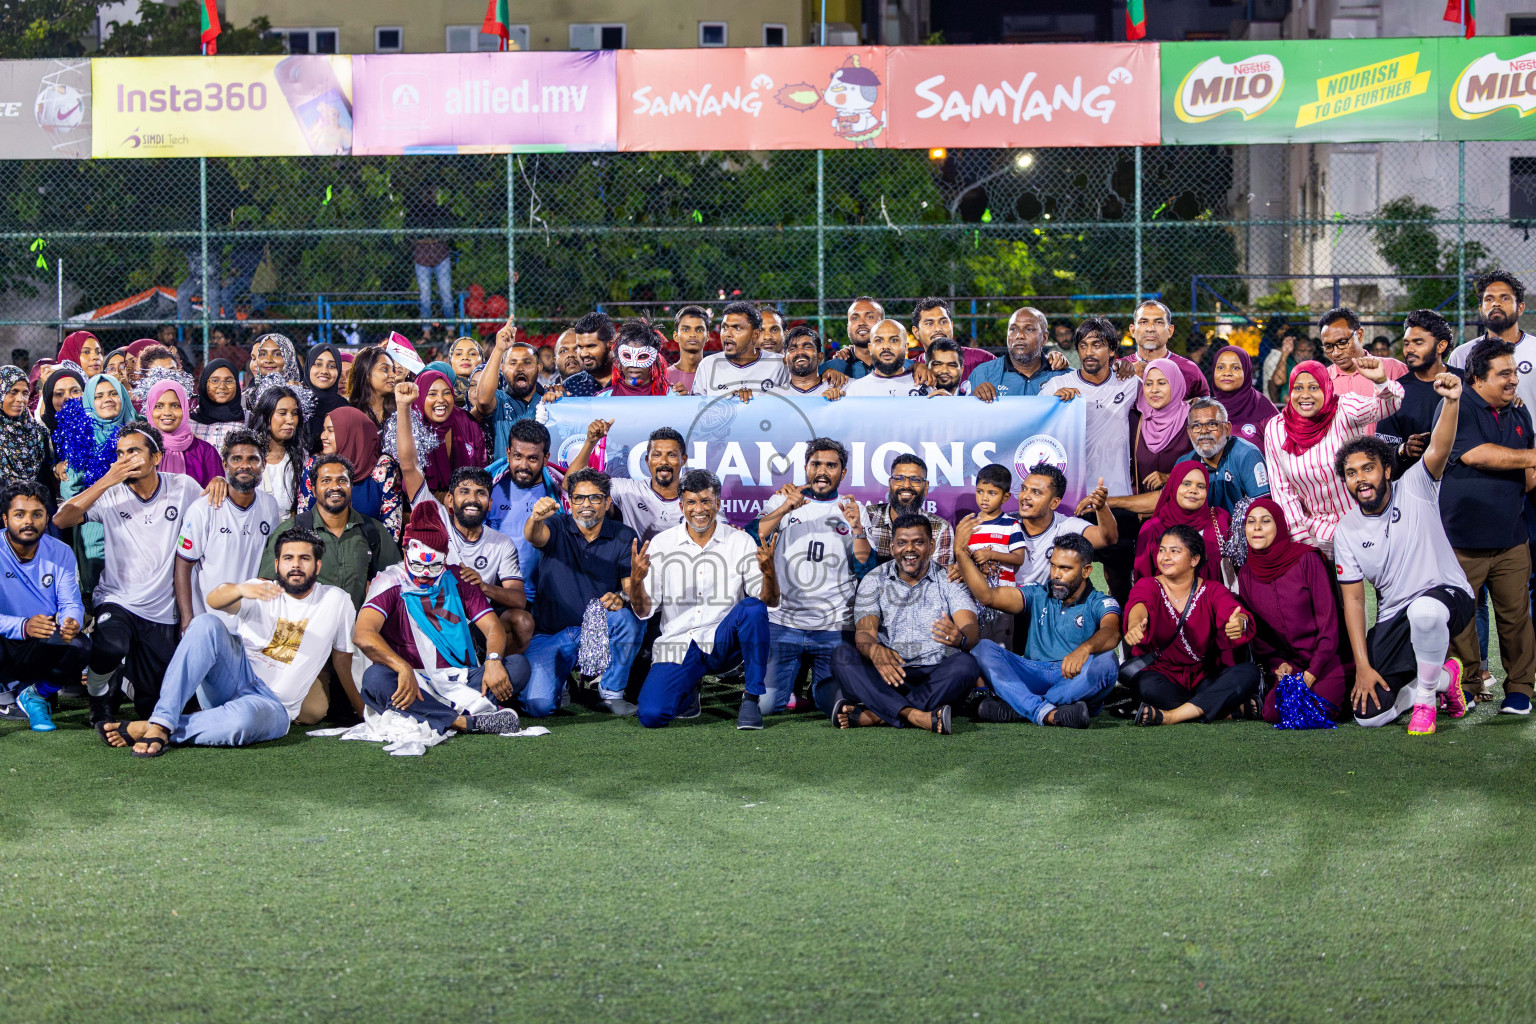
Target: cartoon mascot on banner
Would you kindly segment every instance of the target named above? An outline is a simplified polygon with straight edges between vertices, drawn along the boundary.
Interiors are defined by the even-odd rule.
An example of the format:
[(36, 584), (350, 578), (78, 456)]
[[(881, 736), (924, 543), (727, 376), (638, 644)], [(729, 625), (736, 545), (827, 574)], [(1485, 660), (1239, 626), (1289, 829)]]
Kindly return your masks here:
[(856, 147), (871, 148), (885, 129), (885, 111), (877, 115), (874, 111), (879, 99), (880, 80), (873, 70), (862, 66), (858, 54), (850, 54), (834, 72), (825, 91), (805, 82), (782, 86), (774, 97), (783, 106), (802, 112), (813, 110), (822, 101), (836, 112), (831, 125), (835, 136)]

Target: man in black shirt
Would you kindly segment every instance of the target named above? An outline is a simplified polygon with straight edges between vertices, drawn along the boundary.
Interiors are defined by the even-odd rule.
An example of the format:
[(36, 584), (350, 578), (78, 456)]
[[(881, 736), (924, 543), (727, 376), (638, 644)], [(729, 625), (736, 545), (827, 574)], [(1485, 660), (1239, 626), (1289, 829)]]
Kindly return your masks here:
[[(1438, 499), (1445, 531), (1474, 594), (1487, 585), (1497, 623), (1501, 657), (1506, 673), (1502, 713), (1529, 714), (1536, 675), (1536, 638), (1533, 633), (1528, 586), (1531, 558), (1522, 514), (1526, 493), (1536, 483), (1536, 455), (1530, 411), (1515, 403), (1519, 378), (1513, 344), (1490, 338), (1476, 345), (1467, 361), (1469, 383), (1458, 411), (1457, 433)], [(1471, 623), (1453, 639), (1453, 655), (1468, 669), (1478, 661), (1477, 633)]]
[(1420, 309), (1408, 314), (1404, 321), (1403, 360), (1411, 372), (1398, 379), (1404, 390), (1404, 397), (1398, 411), (1378, 424), (1376, 435), (1398, 444), (1397, 455), (1399, 472), (1403, 471), (1419, 459), (1428, 441), (1440, 400), (1433, 387), (1436, 377), (1447, 371), (1464, 377), (1462, 371), (1447, 367), (1443, 360), (1452, 346), (1453, 330), (1444, 317), (1432, 310)]

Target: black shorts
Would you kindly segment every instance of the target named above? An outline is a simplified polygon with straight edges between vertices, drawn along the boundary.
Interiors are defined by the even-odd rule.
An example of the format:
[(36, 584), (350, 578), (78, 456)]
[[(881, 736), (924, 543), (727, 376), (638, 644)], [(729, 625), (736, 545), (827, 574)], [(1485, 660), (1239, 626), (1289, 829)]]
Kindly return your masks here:
[[(1372, 668), (1380, 674), (1394, 692), (1413, 680), (1417, 674), (1417, 662), (1411, 643), (1411, 628), (1405, 610), (1387, 622), (1379, 622), (1368, 632), (1367, 643)], [(1453, 639), (1473, 620), (1476, 610), (1475, 600), (1461, 589), (1446, 584), (1429, 589), (1416, 597), (1429, 597), (1443, 604), (1450, 612), (1449, 633)]]

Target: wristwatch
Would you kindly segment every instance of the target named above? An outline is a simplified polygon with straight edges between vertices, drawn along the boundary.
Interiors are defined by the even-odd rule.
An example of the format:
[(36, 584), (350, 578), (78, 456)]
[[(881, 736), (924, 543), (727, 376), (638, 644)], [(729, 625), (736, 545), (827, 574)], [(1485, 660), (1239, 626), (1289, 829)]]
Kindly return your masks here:
[(498, 653), (488, 653), (485, 660), (490, 661), (498, 661), (502, 660), (502, 655)]

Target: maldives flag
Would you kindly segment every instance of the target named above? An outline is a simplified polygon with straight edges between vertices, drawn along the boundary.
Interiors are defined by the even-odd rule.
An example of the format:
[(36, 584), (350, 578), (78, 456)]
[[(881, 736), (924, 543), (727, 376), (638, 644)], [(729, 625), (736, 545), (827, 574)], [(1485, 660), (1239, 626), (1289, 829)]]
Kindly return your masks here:
[(1464, 25), (1464, 38), (1472, 38), (1476, 32), (1475, 0), (1448, 0), (1442, 20)]
[(217, 38), (222, 31), (215, 0), (201, 0), (201, 30), (200, 37), (202, 45), (202, 54), (207, 55), (217, 55)]
[(510, 17), (508, 0), (488, 0), (487, 10), (481, 29), (482, 34), (494, 35), (500, 38), (500, 51), (506, 51), (508, 47)]
[(1146, 34), (1145, 0), (1128, 0), (1126, 12), (1126, 40), (1137, 40), (1145, 38)]

